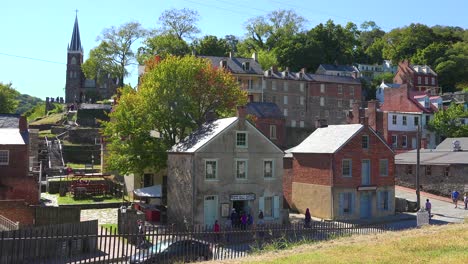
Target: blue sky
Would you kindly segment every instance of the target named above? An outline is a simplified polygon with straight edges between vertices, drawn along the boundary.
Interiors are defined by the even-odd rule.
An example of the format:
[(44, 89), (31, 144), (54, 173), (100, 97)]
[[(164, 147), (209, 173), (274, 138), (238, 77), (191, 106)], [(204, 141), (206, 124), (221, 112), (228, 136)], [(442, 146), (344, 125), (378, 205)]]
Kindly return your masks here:
[[(356, 1), (342, 0), (327, 1), (269, 0), (186, 0), (163, 1), (157, 0), (79, 0), (75, 1), (55, 0), (7, 0), (1, 2), (0, 31), (0, 82), (6, 83), (12, 82), (14, 87), (20, 92), (43, 98), (47, 96), (64, 96), (67, 45), (70, 41), (75, 17), (75, 9), (79, 9), (78, 16), (82, 43), (86, 59), (91, 49), (98, 45), (96, 38), (104, 28), (120, 25), (130, 21), (138, 21), (146, 28), (155, 28), (162, 11), (172, 8), (190, 8), (198, 11), (200, 15), (199, 27), (202, 31), (200, 35), (214, 35), (221, 37), (230, 34), (243, 37), (245, 22), (250, 18), (266, 14), (271, 11), (281, 9), (291, 9), (308, 19), (307, 29), (331, 19), (340, 24), (345, 24), (349, 21), (359, 24), (367, 20), (373, 20), (385, 31), (415, 23), (422, 23), (430, 26), (441, 25), (468, 27), (468, 1), (464, 0), (387, 1), (371, 0)], [(136, 86), (137, 70), (136, 66), (129, 69), (132, 73), (125, 82)]]

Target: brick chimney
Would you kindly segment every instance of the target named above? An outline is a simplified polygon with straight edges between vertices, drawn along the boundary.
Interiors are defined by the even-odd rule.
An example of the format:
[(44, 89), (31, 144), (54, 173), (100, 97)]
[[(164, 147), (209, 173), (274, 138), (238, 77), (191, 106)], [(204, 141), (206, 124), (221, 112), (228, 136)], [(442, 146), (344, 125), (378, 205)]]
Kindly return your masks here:
[(257, 63), (258, 61), (258, 53), (254, 52), (252, 55), (252, 59), (254, 59)]
[(236, 57), (235, 56), (235, 55), (234, 51), (230, 51), (229, 53), (229, 57), (232, 58)]
[(426, 137), (422, 137), (424, 138), (421, 138), (421, 148), (426, 149), (427, 149), (428, 141)]
[(25, 116), (20, 116), (19, 119), (19, 128), (20, 132), (27, 132), (28, 130), (28, 126), (27, 121)]
[(360, 119), (360, 104), (358, 102), (354, 102), (353, 104), (352, 111), (352, 119), (351, 123), (356, 124), (358, 124)]
[(367, 112), (368, 124), (373, 129), (376, 131), (377, 131), (377, 122), (376, 118), (377, 114), (377, 102), (376, 100), (372, 100), (368, 102)]

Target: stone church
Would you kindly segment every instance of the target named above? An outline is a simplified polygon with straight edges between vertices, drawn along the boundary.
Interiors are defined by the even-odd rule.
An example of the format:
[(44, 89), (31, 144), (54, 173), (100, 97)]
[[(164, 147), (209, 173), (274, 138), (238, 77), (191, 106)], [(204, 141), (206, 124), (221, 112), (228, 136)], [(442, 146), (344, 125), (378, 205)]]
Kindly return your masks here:
[(67, 50), (67, 68), (66, 75), (65, 98), (65, 103), (75, 103), (94, 102), (98, 100), (109, 99), (115, 94), (118, 86), (118, 78), (113, 78), (109, 76), (103, 80), (97, 81), (98, 80), (87, 79), (82, 71), (81, 66), (83, 63), (83, 48), (81, 44), (80, 35), (77, 16), (76, 16), (71, 40)]

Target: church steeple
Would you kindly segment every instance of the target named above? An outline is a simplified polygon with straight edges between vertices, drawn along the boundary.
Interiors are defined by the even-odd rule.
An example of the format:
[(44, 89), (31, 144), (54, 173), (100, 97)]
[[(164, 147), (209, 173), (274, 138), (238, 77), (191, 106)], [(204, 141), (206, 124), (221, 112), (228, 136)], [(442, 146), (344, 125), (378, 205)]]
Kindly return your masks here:
[(79, 29), (77, 15), (76, 16), (73, 31), (71, 41), (68, 47), (68, 51), (71, 52), (83, 52), (83, 47), (82, 49), (81, 43)]

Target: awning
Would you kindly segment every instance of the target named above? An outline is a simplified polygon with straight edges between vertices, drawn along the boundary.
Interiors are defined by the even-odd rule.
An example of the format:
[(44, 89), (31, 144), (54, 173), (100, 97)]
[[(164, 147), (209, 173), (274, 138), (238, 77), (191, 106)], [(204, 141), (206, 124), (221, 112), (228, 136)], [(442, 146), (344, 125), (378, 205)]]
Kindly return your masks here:
[(162, 196), (162, 189), (161, 185), (155, 185), (147, 187), (144, 188), (136, 189), (133, 191), (136, 196), (141, 197), (157, 198), (161, 198)]

